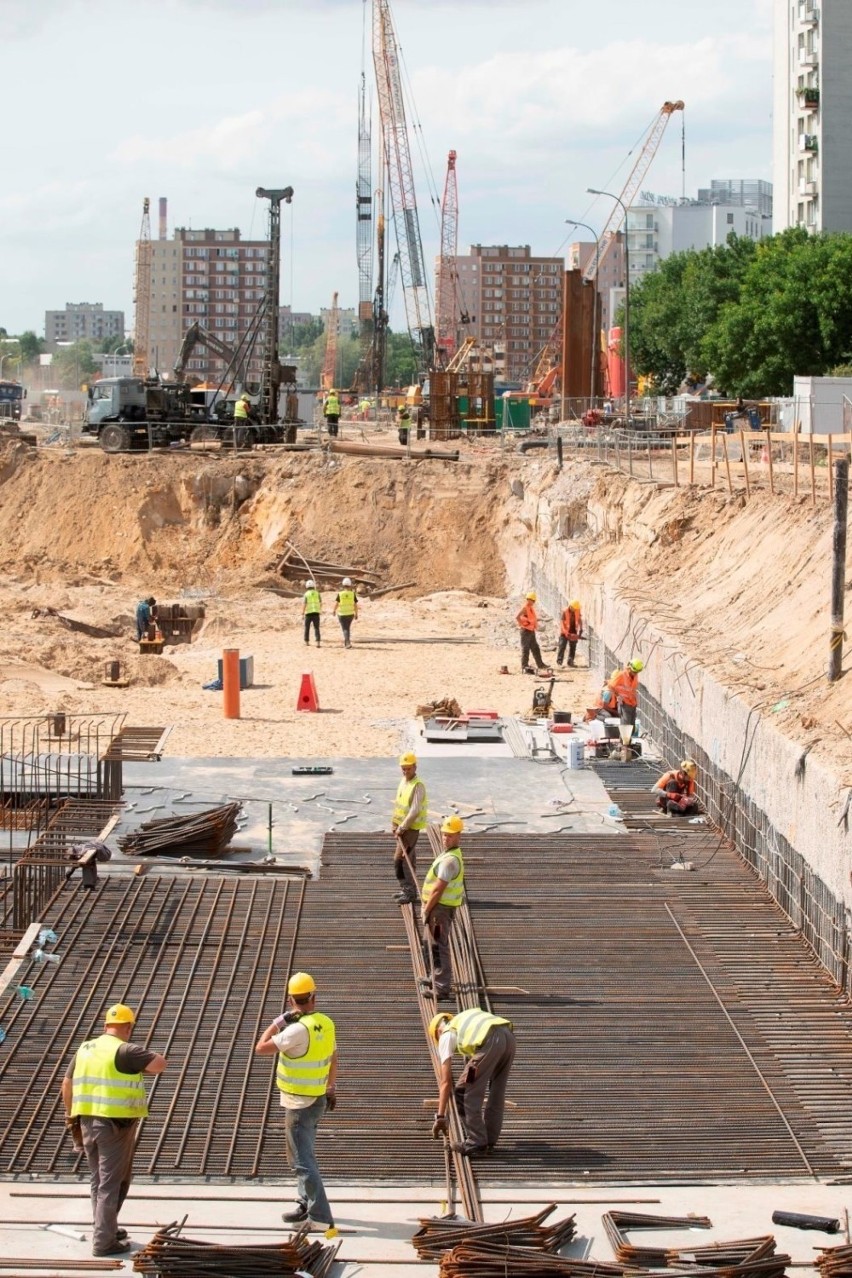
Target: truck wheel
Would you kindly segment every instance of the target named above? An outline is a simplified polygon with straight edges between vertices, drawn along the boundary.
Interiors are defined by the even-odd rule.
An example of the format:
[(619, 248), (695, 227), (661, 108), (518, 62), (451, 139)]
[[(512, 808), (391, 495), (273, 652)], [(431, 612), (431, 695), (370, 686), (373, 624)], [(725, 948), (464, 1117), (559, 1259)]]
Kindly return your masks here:
[(105, 426), (100, 433), (99, 442), (102, 449), (107, 453), (117, 453), (130, 450), (131, 444), (131, 438), (130, 433), (123, 425), (112, 423)]

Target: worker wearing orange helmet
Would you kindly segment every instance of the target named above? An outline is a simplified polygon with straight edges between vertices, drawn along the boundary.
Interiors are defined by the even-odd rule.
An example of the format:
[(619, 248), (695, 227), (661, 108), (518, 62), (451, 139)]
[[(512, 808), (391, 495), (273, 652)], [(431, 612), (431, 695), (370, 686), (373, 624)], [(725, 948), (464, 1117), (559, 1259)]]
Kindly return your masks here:
[(516, 616), (516, 621), (519, 627), (521, 646), (521, 673), (534, 673), (530, 664), (530, 657), (536, 662), (536, 672), (542, 672), (546, 667), (543, 661), (537, 638), (537, 614), (535, 606), (538, 597), (534, 591), (527, 591), (524, 604)]
[(418, 890), (415, 876), (416, 864), (416, 846), (420, 832), (428, 824), (428, 800), (425, 785), (417, 775), (417, 756), (411, 752), (401, 754), (399, 761), (402, 777), (398, 785), (392, 816), (392, 831), (395, 837), (394, 869), (399, 888), (393, 899), (402, 904), (412, 904), (417, 900)]
[(129, 1006), (119, 1003), (106, 1010), (103, 1033), (81, 1044), (62, 1081), (61, 1094), (66, 1113), (66, 1122), (76, 1147), (83, 1146), (90, 1172), (93, 1213), (92, 1251), (94, 1256), (116, 1256), (128, 1253), (132, 1249), (125, 1230), (118, 1227), (118, 1214), (130, 1188), (139, 1121), (148, 1115), (144, 1075), (159, 1075), (168, 1065), (164, 1056), (129, 1041), (136, 1017)]
[(570, 602), (562, 612), (560, 634), (558, 644), (556, 662), (557, 666), (562, 666), (567, 646), (568, 658), (567, 665), (572, 668), (575, 664), (575, 656), (577, 643), (583, 636), (583, 626), (580, 601), (575, 599)]
[(658, 807), (669, 816), (681, 816), (696, 812), (699, 808), (695, 780), (697, 773), (697, 766), (694, 760), (687, 758), (682, 761), (677, 769), (667, 772), (659, 778), (652, 790)]
[(465, 827), (459, 815), (453, 814), (444, 819), (441, 826), (443, 850), (435, 859), (425, 877), (421, 894), (424, 945), (430, 957), (433, 980), (428, 982), (427, 992), (437, 999), (451, 998), (452, 967), (449, 945), (449, 937), (456, 913), (464, 898), (464, 863), (459, 838)]
[(507, 1084), (516, 1049), (512, 1022), (477, 1007), (465, 1010), (454, 1016), (442, 1011), (433, 1017), (429, 1026), (429, 1036), (437, 1046), (440, 1067), (438, 1107), (431, 1133), (437, 1139), (449, 1132), (448, 1110), (453, 1089), (452, 1058), (457, 1050), (467, 1062), (454, 1091), (463, 1095), (464, 1143), (453, 1148), (472, 1159), (483, 1157), (491, 1153), (497, 1144), (502, 1130)]
[(621, 669), (614, 673), (607, 685), (618, 698), (620, 719), (623, 724), (635, 725), (638, 700), (639, 674), (644, 668), (644, 662), (638, 658), (633, 658)]
[(285, 1112), (285, 1133), (288, 1161), (297, 1178), (297, 1201), (294, 1209), (282, 1216), (287, 1224), (305, 1224), (315, 1231), (334, 1231), (334, 1222), (315, 1153), (316, 1132), (321, 1118), (336, 1107), (337, 1052), (335, 1024), (331, 1018), (316, 1010), (316, 983), (308, 972), (295, 972), (289, 979), (287, 989), (289, 1007), (266, 1028), (255, 1047), (255, 1054), (270, 1055), (277, 1052), (276, 1085), (280, 1093), (280, 1103)]

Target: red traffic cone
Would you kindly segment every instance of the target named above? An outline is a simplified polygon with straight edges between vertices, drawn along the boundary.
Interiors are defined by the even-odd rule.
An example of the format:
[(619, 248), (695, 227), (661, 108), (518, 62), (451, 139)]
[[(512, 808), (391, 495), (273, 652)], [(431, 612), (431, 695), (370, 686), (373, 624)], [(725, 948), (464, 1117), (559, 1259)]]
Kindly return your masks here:
[(296, 707), (297, 711), (319, 712), (319, 705), (315, 682), (312, 672), (304, 672), (301, 677), (300, 688)]

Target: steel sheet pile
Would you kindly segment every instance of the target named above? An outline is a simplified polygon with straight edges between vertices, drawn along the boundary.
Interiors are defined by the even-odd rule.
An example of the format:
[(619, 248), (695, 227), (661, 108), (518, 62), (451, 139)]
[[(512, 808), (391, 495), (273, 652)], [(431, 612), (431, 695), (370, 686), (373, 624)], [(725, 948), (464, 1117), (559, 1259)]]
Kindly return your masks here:
[(820, 1272), (824, 1278), (852, 1278), (852, 1246), (847, 1245), (823, 1249), (814, 1261), (815, 1266)]
[(237, 817), (242, 806), (238, 803), (231, 803), (186, 816), (174, 816), (144, 823), (137, 829), (117, 841), (124, 855), (132, 856), (155, 856), (168, 855), (219, 856), (224, 853), (237, 830)]
[(336, 1257), (340, 1243), (328, 1247), (315, 1240), (309, 1241), (307, 1229), (303, 1226), (285, 1243), (264, 1245), (221, 1245), (180, 1237), (181, 1224), (173, 1224), (158, 1231), (147, 1245), (133, 1257), (133, 1270), (153, 1278), (275, 1278), (294, 1278), (300, 1274), (309, 1274), (316, 1278), (326, 1278)]
[(542, 1223), (557, 1207), (552, 1203), (534, 1216), (492, 1224), (476, 1223), (457, 1217), (439, 1217), (421, 1218), (419, 1231), (411, 1239), (420, 1260), (441, 1261), (441, 1275), (445, 1273), (444, 1265), (449, 1263), (448, 1274), (480, 1274), (479, 1261), (468, 1268), (466, 1258), (459, 1267), (459, 1253), (485, 1256), (495, 1263), (500, 1274), (517, 1272), (505, 1263), (509, 1253), (518, 1250), (536, 1261), (541, 1255), (554, 1257), (561, 1248), (573, 1239), (575, 1232), (575, 1215), (548, 1227)]

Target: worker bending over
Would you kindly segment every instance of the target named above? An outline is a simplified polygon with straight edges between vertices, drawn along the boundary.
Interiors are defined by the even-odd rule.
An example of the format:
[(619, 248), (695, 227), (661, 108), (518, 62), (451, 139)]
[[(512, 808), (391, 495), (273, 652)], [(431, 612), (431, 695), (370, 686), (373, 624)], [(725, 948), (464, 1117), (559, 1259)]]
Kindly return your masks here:
[(305, 1223), (314, 1231), (334, 1230), (334, 1222), (315, 1153), (316, 1133), (321, 1117), (336, 1106), (337, 1049), (335, 1024), (329, 1017), (316, 1011), (316, 983), (308, 973), (298, 972), (291, 976), (287, 987), (290, 1007), (267, 1027), (255, 1047), (256, 1054), (278, 1054), (276, 1080), (285, 1114), (285, 1135), (288, 1160), (297, 1177), (297, 1200), (295, 1208), (281, 1217), (287, 1223)]
[(128, 1041), (136, 1019), (133, 1010), (123, 1004), (115, 1004), (106, 1011), (102, 1034), (81, 1044), (61, 1083), (61, 1094), (75, 1147), (82, 1145), (89, 1166), (93, 1217), (92, 1250), (95, 1257), (119, 1256), (130, 1251), (127, 1231), (118, 1227), (117, 1217), (130, 1188), (138, 1124), (148, 1114), (144, 1075), (159, 1075), (168, 1065), (164, 1056)]
[(573, 599), (562, 612), (560, 635), (558, 643), (556, 662), (557, 666), (562, 666), (567, 645), (568, 657), (567, 665), (572, 668), (575, 664), (575, 657), (577, 642), (583, 638), (583, 627), (580, 602)]
[(623, 669), (616, 671), (609, 681), (608, 686), (617, 696), (619, 704), (619, 714), (622, 724), (635, 725), (638, 700), (639, 673), (644, 669), (644, 663), (641, 659), (635, 658), (628, 662)]
[(479, 1008), (472, 1008), (453, 1016), (446, 1012), (435, 1015), (429, 1025), (430, 1036), (437, 1045), (440, 1068), (438, 1108), (431, 1133), (436, 1139), (448, 1133), (449, 1125), (447, 1116), (450, 1098), (453, 1088), (452, 1057), (457, 1050), (467, 1060), (455, 1090), (463, 1094), (463, 1117), (465, 1139), (462, 1145), (453, 1148), (470, 1158), (481, 1158), (492, 1152), (499, 1140), (504, 1120), (506, 1088), (516, 1049), (512, 1023)]
[(305, 645), (309, 647), (309, 638), (311, 629), (313, 628), (317, 647), (321, 646), (320, 641), (320, 630), (321, 596), (313, 580), (307, 580), (305, 584), (305, 592), (303, 598), (304, 640)]
[(426, 992), (432, 994), (435, 999), (451, 998), (452, 966), (449, 944), (450, 933), (458, 908), (462, 903), (464, 895), (464, 865), (459, 836), (464, 828), (462, 820), (454, 814), (446, 817), (441, 826), (443, 851), (433, 862), (425, 878), (422, 890), (422, 921), (424, 929), (424, 946), (431, 947), (431, 968), (434, 981)]
[(411, 904), (417, 900), (418, 888), (414, 872), (416, 868), (416, 847), (420, 832), (428, 824), (428, 800), (425, 785), (417, 775), (417, 758), (412, 752), (408, 752), (400, 756), (399, 763), (403, 778), (399, 782), (392, 814), (392, 829), (395, 839), (393, 863), (399, 889), (393, 899), (402, 904)]
[(521, 673), (533, 673), (530, 663), (530, 656), (536, 662), (536, 672), (543, 673), (546, 669), (539, 646), (536, 633), (537, 627), (537, 615), (535, 607), (537, 596), (534, 591), (528, 591), (525, 597), (525, 603), (516, 616), (516, 621), (520, 629), (521, 652)]
[(607, 718), (619, 716), (619, 704), (617, 696), (610, 686), (611, 681), (617, 678), (620, 670), (614, 670), (608, 680), (603, 685), (600, 691), (597, 702), (591, 707), (586, 710), (585, 721), (591, 721), (596, 719), (602, 721)]
[(689, 758), (683, 760), (677, 769), (666, 773), (658, 780), (652, 790), (658, 807), (668, 815), (677, 816), (689, 814), (698, 811), (698, 800), (695, 790), (695, 779), (697, 772), (697, 766), (694, 760)]
[(137, 604), (135, 616), (136, 626), (136, 640), (141, 641), (150, 637), (150, 627), (157, 620), (156, 599), (151, 596)]

